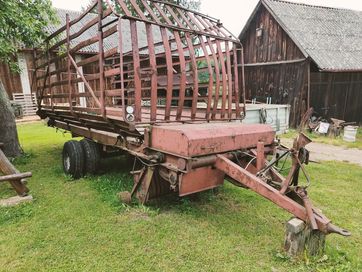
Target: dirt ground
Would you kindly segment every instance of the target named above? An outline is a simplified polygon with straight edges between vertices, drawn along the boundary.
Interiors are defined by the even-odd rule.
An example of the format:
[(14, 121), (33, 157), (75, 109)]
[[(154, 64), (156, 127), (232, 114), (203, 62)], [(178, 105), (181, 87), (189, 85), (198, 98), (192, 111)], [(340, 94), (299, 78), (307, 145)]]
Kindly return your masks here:
[[(362, 166), (362, 150), (354, 148), (348, 148), (340, 146), (337, 146), (319, 143), (314, 143), (312, 142), (305, 147), (310, 151), (310, 159), (313, 161), (337, 161), (353, 163)], [(282, 143), (287, 146), (292, 146), (292, 141), (294, 140), (288, 139), (282, 139)]]
[(28, 123), (37, 122), (41, 120), (39, 116), (35, 115), (31, 116), (24, 116), (24, 117), (20, 119), (16, 119), (16, 123)]

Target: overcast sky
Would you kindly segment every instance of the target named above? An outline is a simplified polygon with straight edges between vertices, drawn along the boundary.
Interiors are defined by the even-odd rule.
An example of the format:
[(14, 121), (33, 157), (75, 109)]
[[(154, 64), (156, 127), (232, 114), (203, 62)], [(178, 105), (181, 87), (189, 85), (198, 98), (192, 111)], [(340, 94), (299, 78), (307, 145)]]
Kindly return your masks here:
[[(202, 4), (201, 9), (202, 12), (219, 19), (223, 22), (225, 27), (229, 29), (233, 33), (237, 35), (241, 32), (242, 28), (257, 4), (259, 0), (201, 0)], [(292, 0), (290, 1), (318, 5), (353, 9), (362, 11), (362, 1), (358, 0)], [(82, 6), (85, 6), (91, 1), (87, 0), (52, 0), (54, 6), (60, 8), (74, 10), (80, 10)]]

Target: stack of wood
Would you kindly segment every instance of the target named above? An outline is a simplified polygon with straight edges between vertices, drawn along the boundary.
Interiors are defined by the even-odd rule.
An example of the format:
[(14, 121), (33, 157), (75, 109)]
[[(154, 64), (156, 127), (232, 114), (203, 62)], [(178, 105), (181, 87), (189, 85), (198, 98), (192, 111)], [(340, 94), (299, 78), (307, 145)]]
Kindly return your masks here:
[(3, 182), (9, 182), (14, 189), (18, 195), (22, 197), (27, 196), (29, 190), (25, 184), (26, 182), (26, 178), (28, 178), (32, 176), (32, 172), (21, 173), (18, 171), (8, 159), (5, 155), (3, 151), (1, 149), (3, 145), (4, 144), (0, 143), (0, 175), (0, 183)]

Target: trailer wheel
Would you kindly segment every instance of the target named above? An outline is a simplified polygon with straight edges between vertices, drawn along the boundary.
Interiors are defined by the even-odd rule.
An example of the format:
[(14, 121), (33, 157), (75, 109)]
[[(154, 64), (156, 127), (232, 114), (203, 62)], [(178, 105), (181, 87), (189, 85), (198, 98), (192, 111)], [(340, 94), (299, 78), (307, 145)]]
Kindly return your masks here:
[(73, 140), (66, 142), (63, 147), (62, 158), (63, 156), (63, 168), (64, 172), (72, 177), (72, 178), (77, 179), (83, 177), (84, 173), (83, 168), (84, 170), (84, 153), (81, 145), (80, 142)]
[(87, 139), (84, 139), (80, 141), (80, 142), (83, 149), (85, 161), (84, 169), (85, 173), (96, 174), (99, 168), (101, 156), (100, 151), (99, 145), (95, 142)]

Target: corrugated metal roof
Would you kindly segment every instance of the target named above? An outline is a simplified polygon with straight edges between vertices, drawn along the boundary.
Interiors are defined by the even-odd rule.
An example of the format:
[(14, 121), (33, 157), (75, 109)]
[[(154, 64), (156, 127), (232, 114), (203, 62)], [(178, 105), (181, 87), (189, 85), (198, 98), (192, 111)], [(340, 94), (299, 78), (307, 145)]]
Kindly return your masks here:
[(262, 4), (268, 9), (283, 28), (304, 53), (306, 53), (317, 65), (322, 70), (340, 71), (349, 70), (362, 71), (362, 11), (358, 11), (309, 5), (276, 0), (261, 0)]
[[(71, 21), (77, 18), (83, 13), (75, 11), (60, 9), (55, 9), (60, 23), (57, 25), (49, 25), (45, 30), (50, 34), (54, 32), (62, 26), (66, 24), (66, 14), (68, 13)], [(122, 19), (122, 30), (123, 52), (130, 52), (132, 49), (131, 42), (130, 25), (129, 20)], [(72, 47), (81, 42), (97, 35), (98, 29), (98, 24), (91, 27), (80, 36), (72, 40), (71, 47)], [(137, 22), (137, 29), (139, 48), (147, 47), (147, 40), (145, 24)], [(99, 15), (90, 13), (77, 23), (71, 26), (70, 33), (72, 34), (79, 31), (86, 23), (98, 16)], [(117, 32), (112, 35), (104, 39), (104, 50), (106, 51), (118, 46), (118, 34)], [(80, 53), (98, 53), (98, 43), (95, 43), (81, 49)], [(157, 43), (162, 41), (162, 37), (158, 26), (152, 25), (154, 42)], [(103, 20), (104, 24), (112, 20), (118, 18), (111, 15)], [(161, 53), (162, 47), (155, 48), (156, 53)], [(148, 54), (147, 50), (139, 52), (144, 54)], [(63, 33), (61, 38), (65, 39), (65, 33)], [(112, 26), (109, 26), (103, 29), (106, 30)], [(172, 36), (169, 31), (170, 38)]]

